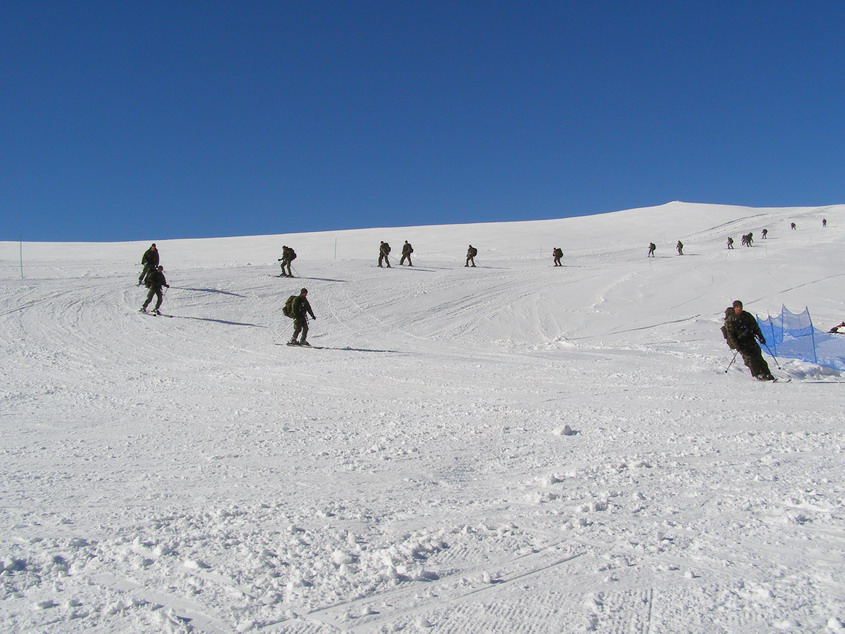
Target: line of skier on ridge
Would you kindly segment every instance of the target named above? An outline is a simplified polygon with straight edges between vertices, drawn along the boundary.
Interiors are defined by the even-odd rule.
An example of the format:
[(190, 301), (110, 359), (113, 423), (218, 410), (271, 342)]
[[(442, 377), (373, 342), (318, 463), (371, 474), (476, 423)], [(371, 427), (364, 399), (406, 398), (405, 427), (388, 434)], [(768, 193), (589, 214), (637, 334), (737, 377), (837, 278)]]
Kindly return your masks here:
[[(741, 300), (737, 300), (725, 310), (725, 322), (722, 328), (722, 333), (730, 348), (741, 354), (745, 364), (756, 379), (769, 381), (776, 380), (762, 356), (762, 351), (758, 343), (767, 344), (753, 316), (744, 310)], [(158, 299), (151, 314), (160, 315), (160, 307), (163, 301), (163, 289), (168, 287), (157, 246), (154, 242), (141, 258), (142, 270), (137, 285), (145, 284), (148, 289), (147, 297), (140, 311), (145, 313), (154, 296)], [(308, 316), (316, 319), (307, 297), (308, 291), (303, 287), (298, 295), (290, 295), (283, 308), (283, 314), (293, 320), (294, 329), (293, 336), (288, 345), (310, 346), (307, 340), (308, 328)], [(281, 258), (277, 258), (282, 271), (279, 277), (293, 277), (292, 262), (298, 257), (293, 248), (283, 245)], [(386, 242), (380, 241), (377, 266), (391, 268), (390, 259), (391, 246)], [(413, 246), (405, 239), (399, 264), (413, 266), (411, 255), (414, 251)], [(478, 250), (470, 244), (467, 249), (465, 267), (474, 267)], [(552, 251), (554, 267), (562, 266), (563, 250), (556, 246)], [(753, 231), (741, 237), (743, 246), (751, 247), (753, 242)], [(656, 246), (653, 242), (648, 245), (647, 257), (655, 257)], [(679, 255), (683, 255), (683, 244), (679, 239), (675, 247)], [(733, 249), (734, 240), (730, 235), (727, 239), (727, 249)], [(767, 239), (768, 229), (761, 230), (762, 239)], [(792, 221), (789, 228), (793, 231), (797, 230), (796, 223)], [(822, 227), (827, 227), (827, 219), (822, 218)], [(840, 326), (845, 327), (845, 321)]]

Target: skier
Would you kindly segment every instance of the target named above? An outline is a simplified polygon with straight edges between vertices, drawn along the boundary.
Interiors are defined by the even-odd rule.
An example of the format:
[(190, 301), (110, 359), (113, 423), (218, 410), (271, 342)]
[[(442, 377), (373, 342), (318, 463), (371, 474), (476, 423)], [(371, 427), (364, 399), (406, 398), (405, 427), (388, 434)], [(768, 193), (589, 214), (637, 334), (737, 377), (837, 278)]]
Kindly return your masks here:
[(761, 233), (762, 237), (763, 240), (767, 239), (768, 230), (764, 228)]
[(143, 266), (142, 272), (139, 278), (138, 283), (139, 286), (143, 284), (147, 276), (156, 269), (159, 263), (160, 256), (155, 243), (153, 243), (149, 249), (143, 254), (141, 262)]
[(790, 224), (791, 230), (795, 231), (797, 228), (797, 226), (795, 222), (793, 222)]
[(477, 249), (470, 244), (468, 247), (466, 258), (466, 262), (465, 267), (469, 267), (470, 266), (475, 267), (474, 257), (477, 255)]
[(844, 321), (839, 324), (835, 326), (828, 331), (829, 334), (845, 334), (845, 321)]
[(655, 257), (654, 252), (655, 254), (656, 246), (653, 242), (649, 244), (647, 257)]
[(732, 237), (728, 237), (727, 242), (727, 249), (734, 249), (733, 245), (734, 243), (734, 241)]
[(561, 248), (557, 247), (553, 249), (553, 256), (554, 266), (562, 266), (560, 259), (561, 260), (563, 253)]
[(286, 246), (283, 246), (282, 258), (277, 259), (281, 262), (282, 272), (280, 276), (289, 277), (293, 277), (291, 269), (291, 263), (297, 256), (294, 250)]
[(679, 255), (683, 255), (683, 250), (684, 246), (682, 242), (679, 240), (676, 245), (676, 248)]
[(411, 244), (406, 240), (404, 243), (402, 250), (402, 256), (400, 260), (400, 265), (404, 265), (404, 262), (407, 258), (409, 266), (413, 266), (411, 259), (411, 255), (413, 252), (413, 248)]
[(822, 220), (822, 224), (823, 228), (826, 228), (827, 222), (826, 218), (823, 218)]
[[(294, 299), (292, 308), (294, 324), (294, 329), (293, 336), (288, 345), (294, 345), (311, 346), (307, 341), (308, 327), (308, 317), (309, 313), (312, 319), (316, 319), (311, 307), (307, 299), (308, 289), (302, 288), (299, 295)], [(296, 341), (301, 331), (301, 339)]]
[(732, 313), (728, 313), (725, 320), (725, 333), (730, 347), (737, 350), (742, 356), (744, 362), (754, 377), (762, 381), (775, 379), (771, 373), (767, 363), (762, 357), (762, 353), (757, 341), (765, 345), (766, 341), (754, 316), (743, 310), (743, 303), (739, 300), (735, 300), (732, 305)]
[(389, 255), (391, 248), (387, 242), (381, 241), (379, 251), (378, 266), (382, 267), (383, 260), (386, 264), (387, 268), (391, 268), (389, 260)]
[(147, 282), (149, 290), (146, 300), (139, 312), (146, 313), (148, 306), (152, 300), (153, 296), (157, 296), (157, 301), (152, 313), (154, 315), (160, 315), (159, 309), (163, 300), (162, 287), (170, 288), (164, 275), (164, 270), (162, 266), (159, 266), (147, 276)]

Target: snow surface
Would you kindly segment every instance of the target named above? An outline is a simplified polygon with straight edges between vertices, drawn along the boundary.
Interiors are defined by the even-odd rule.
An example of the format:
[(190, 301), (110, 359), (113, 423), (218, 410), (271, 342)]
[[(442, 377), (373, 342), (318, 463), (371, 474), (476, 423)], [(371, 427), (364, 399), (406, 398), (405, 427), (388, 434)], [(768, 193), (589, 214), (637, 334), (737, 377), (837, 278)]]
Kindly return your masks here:
[[(0, 622), (4, 631), (73, 632), (419, 632), (715, 632), (842, 631), (845, 620), (845, 397), (838, 372), (795, 361), (769, 362), (775, 374), (792, 383), (757, 383), (733, 357), (718, 331), (725, 308), (736, 297), (757, 315), (808, 306), (819, 329), (845, 320), (842, 255), (845, 244), (845, 207), (766, 209), (673, 203), (597, 216), (533, 222), (394, 228), (259, 237), (158, 241), (170, 288), (162, 308), (172, 319), (138, 315), (146, 291), (136, 285), (139, 259), (150, 242), (106, 244), (27, 244), (10, 243), (0, 243), (0, 331), (2, 335), (0, 565)], [(317, 317), (309, 338), (321, 351), (281, 346), (291, 332), (280, 305), (304, 284)], [(379, 240), (391, 242), (396, 260), (406, 238), (414, 244), (414, 267), (376, 268)], [(297, 249), (296, 281), (275, 277), (283, 243)], [(478, 247), (477, 269), (463, 267), (467, 244)], [(564, 249), (563, 268), (551, 266), (554, 246)], [(752, 249), (738, 244), (748, 230), (756, 235)], [(656, 259), (645, 258), (649, 241), (658, 244)], [(686, 256), (675, 255), (676, 240), (684, 241)]]

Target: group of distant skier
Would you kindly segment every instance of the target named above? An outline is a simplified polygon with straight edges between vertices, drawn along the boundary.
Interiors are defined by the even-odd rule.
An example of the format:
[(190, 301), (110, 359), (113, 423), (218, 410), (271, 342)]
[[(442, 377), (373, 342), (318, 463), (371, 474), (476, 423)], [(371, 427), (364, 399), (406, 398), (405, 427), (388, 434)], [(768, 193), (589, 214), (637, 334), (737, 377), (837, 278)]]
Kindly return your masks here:
[[(392, 268), (390, 262), (390, 257), (391, 247), (387, 242), (381, 241), (379, 246), (377, 267), (382, 268)], [(411, 255), (414, 251), (413, 247), (406, 239), (402, 249), (402, 255), (399, 263), (401, 267), (407, 261), (409, 266), (413, 266)], [(478, 252), (476, 248), (469, 244), (466, 256), (465, 267), (476, 267), (474, 259)]]
[[(766, 345), (766, 341), (754, 316), (744, 310), (741, 300), (736, 300), (726, 309), (722, 333), (730, 348), (735, 351), (734, 360), (739, 354), (754, 377), (762, 381), (776, 380), (770, 371), (759, 344)], [(137, 285), (145, 284), (149, 291), (140, 312), (146, 313), (153, 297), (158, 298), (151, 314), (158, 315), (163, 299), (163, 289), (168, 287), (157, 246), (154, 242), (141, 258), (142, 270)], [(308, 291), (303, 287), (299, 294), (290, 296), (283, 307), (283, 314), (293, 320), (293, 336), (287, 345), (310, 346), (307, 340), (308, 330), (308, 318), (317, 319), (307, 298)], [(279, 277), (294, 277), (291, 264), (297, 256), (293, 249), (284, 244), (280, 261), (282, 272)], [(392, 247), (382, 240), (379, 245), (378, 267), (391, 267), (389, 256)], [(414, 250), (411, 244), (405, 240), (399, 265), (413, 266), (411, 256)], [(467, 249), (465, 267), (474, 267), (478, 250), (470, 244)], [(556, 246), (552, 251), (554, 267), (562, 266), (563, 250)], [(749, 247), (753, 241), (753, 232), (742, 235), (742, 244)], [(647, 257), (655, 257), (656, 244), (649, 243)], [(683, 255), (683, 244), (679, 239), (675, 247), (679, 255)], [(830, 330), (841, 333), (845, 326), (845, 321)], [(727, 237), (727, 249), (733, 249), (733, 237)], [(767, 239), (768, 229), (762, 229), (762, 239)], [(797, 230), (795, 222), (790, 225), (791, 230)], [(827, 219), (822, 219), (822, 226), (827, 227)]]
[[(747, 247), (751, 247), (753, 242), (753, 232), (750, 232), (741, 236), (741, 244)], [(655, 257), (656, 246), (653, 242), (648, 245), (647, 257)], [(684, 244), (679, 240), (676, 244), (676, 248), (678, 255), (683, 255)], [(727, 249), (734, 249), (734, 240), (730, 235), (727, 239)], [(768, 230), (764, 228), (761, 232), (762, 239), (767, 240)], [(797, 230), (797, 226), (795, 222), (790, 222), (790, 229), (794, 231)], [(827, 227), (827, 222), (826, 218), (822, 218), (822, 227)]]

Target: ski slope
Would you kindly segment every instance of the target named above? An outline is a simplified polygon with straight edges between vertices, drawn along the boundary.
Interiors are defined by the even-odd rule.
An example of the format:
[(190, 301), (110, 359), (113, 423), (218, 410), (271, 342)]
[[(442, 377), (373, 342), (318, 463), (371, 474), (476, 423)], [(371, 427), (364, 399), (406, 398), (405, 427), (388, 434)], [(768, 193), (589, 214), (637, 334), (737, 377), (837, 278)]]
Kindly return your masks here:
[[(845, 394), (839, 372), (800, 362), (768, 359), (774, 373), (793, 382), (756, 382), (739, 361), (727, 369), (732, 355), (718, 332), (725, 307), (741, 298), (752, 314), (809, 308), (817, 327), (825, 329), (845, 319), (845, 207), (761, 209), (682, 203), (555, 221), (388, 228), (278, 236), (162, 241), (155, 237), (127, 244), (0, 244), (0, 621), (7, 632), (746, 632), (845, 630)], [(161, 310), (174, 318), (141, 316), (145, 290), (136, 286), (141, 253), (156, 240), (170, 287)], [(281, 346), (291, 335), (290, 321), (280, 315), (285, 298), (306, 286), (316, 316), (308, 340), (324, 348), (312, 350)], [(275, 277), (283, 243), (297, 250), (296, 280)], [(376, 268), (381, 239), (393, 245), (394, 268)], [(405, 239), (414, 245), (414, 267), (398, 267)], [(478, 247), (477, 268), (463, 267), (467, 244)], [(552, 247), (562, 247), (564, 268), (552, 267)], [(752, 249), (739, 246), (739, 235), (753, 231)], [(649, 241), (657, 244), (656, 258), (645, 258)]]

